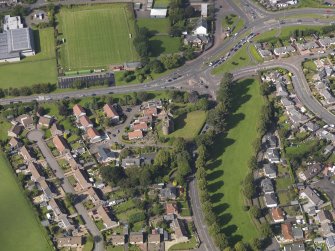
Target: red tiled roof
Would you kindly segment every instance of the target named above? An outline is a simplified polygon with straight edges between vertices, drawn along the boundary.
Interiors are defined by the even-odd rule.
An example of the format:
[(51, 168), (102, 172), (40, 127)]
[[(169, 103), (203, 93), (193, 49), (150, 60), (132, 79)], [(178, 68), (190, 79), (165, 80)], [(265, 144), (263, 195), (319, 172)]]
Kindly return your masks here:
[(119, 116), (116, 110), (113, 106), (109, 104), (105, 104), (103, 108), (104, 112), (108, 118), (112, 118), (118, 116)]
[(73, 106), (73, 112), (75, 116), (79, 116), (81, 113), (85, 113), (85, 111), (82, 106), (81, 106), (78, 104), (77, 104)]
[(134, 126), (132, 126), (134, 131), (141, 130), (147, 130), (148, 128), (147, 124), (145, 122), (142, 122), (138, 123), (132, 125)]
[(128, 135), (129, 140), (135, 139), (139, 139), (143, 138), (143, 135), (142, 131), (132, 131), (134, 132), (129, 132)]
[(284, 215), (282, 209), (280, 208), (272, 208), (271, 211), (272, 216), (275, 221), (283, 220), (284, 219)]
[(69, 147), (66, 141), (63, 137), (57, 135), (53, 138), (53, 142), (55, 146), (60, 153), (64, 152), (67, 149), (69, 149)]
[(293, 240), (294, 238), (292, 231), (292, 225), (289, 223), (284, 223), (286, 224), (281, 224), (281, 228), (282, 234), (285, 240)]
[(89, 138), (93, 138), (101, 135), (99, 133), (95, 128), (90, 128), (87, 130), (87, 134)]
[(79, 120), (81, 125), (84, 127), (87, 127), (92, 124), (92, 123), (89, 118), (85, 115), (81, 116)]

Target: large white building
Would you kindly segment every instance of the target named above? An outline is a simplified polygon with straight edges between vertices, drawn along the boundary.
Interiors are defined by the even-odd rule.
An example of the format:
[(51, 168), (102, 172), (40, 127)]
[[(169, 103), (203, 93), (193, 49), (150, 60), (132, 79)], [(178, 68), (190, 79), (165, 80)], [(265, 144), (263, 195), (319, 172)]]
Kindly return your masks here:
[(207, 21), (204, 19), (200, 18), (197, 23), (195, 29), (194, 28), (193, 33), (194, 35), (207, 36), (208, 34), (208, 28)]
[(11, 17), (7, 14), (4, 19), (4, 23), (3, 28), (4, 32), (0, 34), (0, 62), (13, 62), (20, 61), (21, 57), (26, 56), (30, 56), (35, 55), (33, 36), (32, 30), (29, 28), (24, 28), (22, 23), (20, 17)]

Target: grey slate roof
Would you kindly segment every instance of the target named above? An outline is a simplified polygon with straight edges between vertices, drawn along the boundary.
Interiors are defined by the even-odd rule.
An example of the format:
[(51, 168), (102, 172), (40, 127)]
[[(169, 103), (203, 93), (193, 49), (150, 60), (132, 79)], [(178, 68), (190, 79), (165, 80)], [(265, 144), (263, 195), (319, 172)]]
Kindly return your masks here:
[(0, 59), (6, 59), (10, 58), (19, 57), (21, 51), (30, 50), (34, 50), (34, 47), (32, 30), (28, 28), (19, 28), (21, 29), (9, 30), (3, 33), (0, 33)]

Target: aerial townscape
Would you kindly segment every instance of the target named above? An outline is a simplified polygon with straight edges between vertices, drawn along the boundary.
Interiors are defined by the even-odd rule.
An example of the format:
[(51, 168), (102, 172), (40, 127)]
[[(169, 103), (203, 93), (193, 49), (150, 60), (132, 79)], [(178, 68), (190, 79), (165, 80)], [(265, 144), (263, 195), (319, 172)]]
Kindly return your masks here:
[(179, 250), (222, 251), (335, 251), (335, 0), (52, 0), (0, 0), (0, 251), (174, 251)]

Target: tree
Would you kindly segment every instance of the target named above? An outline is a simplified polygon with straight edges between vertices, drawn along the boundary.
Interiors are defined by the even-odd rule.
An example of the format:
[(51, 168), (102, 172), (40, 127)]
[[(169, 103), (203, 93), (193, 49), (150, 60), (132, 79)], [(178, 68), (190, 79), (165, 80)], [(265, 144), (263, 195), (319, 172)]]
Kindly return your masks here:
[(182, 29), (180, 27), (176, 26), (172, 26), (170, 29), (169, 35), (173, 37), (180, 37), (182, 34)]
[(193, 91), (189, 94), (188, 98), (188, 102), (192, 103), (196, 103), (198, 101), (199, 97), (199, 93), (197, 91)]
[(156, 59), (155, 59), (151, 61), (150, 62), (150, 70), (154, 72), (155, 73), (160, 73), (164, 72), (165, 68), (164, 70), (164, 66), (161, 61), (160, 61)]
[(233, 80), (233, 75), (230, 73), (225, 73), (221, 81), (219, 89), (217, 93), (217, 101), (223, 103), (227, 109), (228, 110), (230, 109), (232, 100), (232, 96), (231, 92)]
[(204, 110), (202, 111), (207, 111), (209, 108), (210, 104), (208, 100), (209, 99), (202, 98), (200, 99), (196, 102), (196, 105), (197, 109)]
[(44, 108), (45, 107), (39, 106), (38, 107), (36, 112), (41, 116), (44, 116), (46, 112)]
[(263, 237), (271, 237), (272, 233), (272, 231), (270, 225), (268, 223), (264, 223), (260, 226), (260, 230)]
[(68, 110), (67, 106), (63, 105), (65, 104), (60, 103), (59, 105), (58, 103), (58, 113), (62, 116), (67, 116), (68, 114)]
[(156, 202), (153, 206), (151, 211), (153, 215), (162, 215), (164, 211), (164, 209), (162, 205), (163, 204), (157, 203)]
[(261, 217), (262, 216), (260, 208), (259, 208), (256, 206), (252, 206), (249, 210), (252, 216), (257, 219)]
[(139, 54), (141, 58), (144, 57), (148, 57), (149, 55), (149, 41), (150, 33), (148, 29), (144, 27), (143, 27), (141, 28), (140, 28), (135, 37), (133, 41), (134, 46), (138, 54)]
[(141, 172), (141, 175), (139, 177), (139, 181), (141, 186), (146, 187), (151, 184), (151, 181), (152, 179), (150, 170), (148, 168), (144, 168)]
[(255, 187), (253, 181), (253, 175), (252, 173), (248, 173), (244, 181), (244, 188), (243, 186), (244, 195), (249, 199), (253, 198), (252, 197), (255, 193)]
[(161, 56), (161, 61), (166, 69), (171, 69), (179, 67), (182, 63), (182, 58), (177, 54), (173, 54), (175, 55), (165, 55)]
[(177, 182), (180, 184), (184, 184), (185, 182), (184, 178), (191, 172), (191, 168), (188, 161), (184, 155), (178, 155), (177, 158), (177, 162), (178, 164), (176, 173), (175, 177)]
[(0, 98), (4, 98), (5, 97), (5, 93), (3, 89), (1, 87), (0, 90)]
[(126, 176), (124, 172), (124, 171), (123, 167), (119, 166), (111, 167), (113, 166), (108, 166), (100, 169), (101, 175), (104, 181), (108, 183), (110, 183), (114, 186), (118, 185)]
[(226, 118), (228, 114), (228, 112), (226, 106), (225, 107), (224, 103), (219, 103), (215, 108), (209, 111), (207, 118), (207, 122), (208, 124), (213, 126), (215, 130), (219, 132), (223, 132), (225, 130), (226, 126)]
[(157, 153), (154, 160), (154, 165), (164, 168), (166, 168), (170, 166), (170, 152), (168, 150), (164, 149), (160, 149)]
[(258, 163), (257, 158), (256, 156), (252, 156), (249, 161), (249, 168), (253, 170), (256, 170), (258, 167)]
[(255, 238), (254, 240), (253, 238), (252, 245), (253, 249), (256, 250), (262, 250), (262, 244), (263, 244), (261, 240), (259, 238)]
[(185, 10), (185, 16), (186, 18), (190, 18), (193, 17), (194, 13), (195, 12), (193, 7), (190, 5), (186, 7)]
[(150, 97), (148, 93), (144, 91), (139, 92), (137, 94), (137, 98), (141, 103), (148, 100)]
[(247, 250), (244, 243), (241, 241), (240, 241), (236, 243), (234, 247), (235, 251), (247, 251)]

